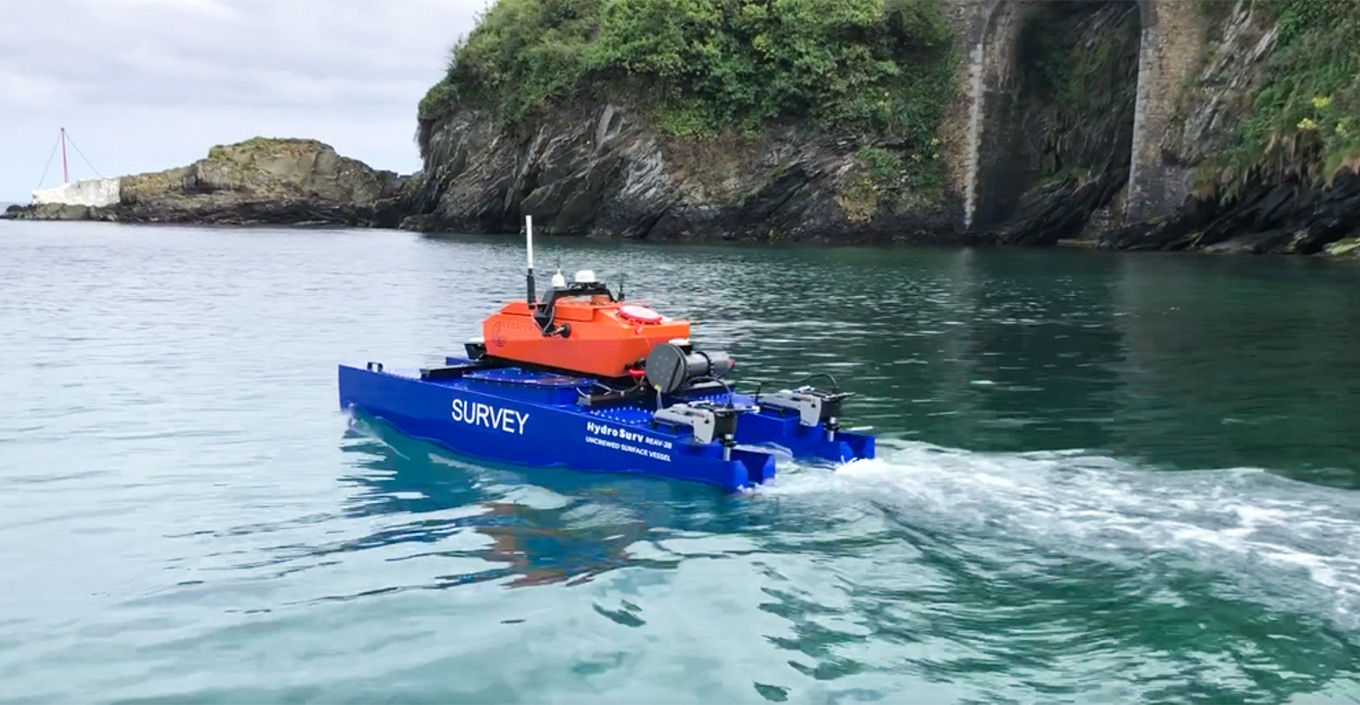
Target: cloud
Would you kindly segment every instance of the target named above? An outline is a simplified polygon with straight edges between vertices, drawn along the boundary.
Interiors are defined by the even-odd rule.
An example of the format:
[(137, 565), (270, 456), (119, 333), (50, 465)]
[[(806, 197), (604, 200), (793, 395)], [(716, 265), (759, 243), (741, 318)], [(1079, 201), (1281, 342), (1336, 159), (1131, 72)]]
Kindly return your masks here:
[(0, 200), (27, 200), (61, 126), (65, 126), (100, 172), (111, 175), (166, 168), (201, 158), (211, 145), (259, 135), (315, 137), (377, 167), (409, 172), (420, 166), (413, 142), (416, 104), (427, 89), (444, 74), (451, 45), (470, 30), (487, 0), (22, 0), (23, 9), (7, 4), (0, 47)]

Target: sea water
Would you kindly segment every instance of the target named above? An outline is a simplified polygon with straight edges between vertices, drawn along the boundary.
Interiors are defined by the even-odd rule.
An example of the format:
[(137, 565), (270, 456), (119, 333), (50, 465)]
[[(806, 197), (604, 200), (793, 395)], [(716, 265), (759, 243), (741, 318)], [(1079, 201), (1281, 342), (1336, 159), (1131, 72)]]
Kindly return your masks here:
[(0, 703), (115, 702), (1357, 702), (1360, 684), (1360, 268), (1318, 261), (1023, 250), (722, 247), (540, 241), (540, 271), (591, 269), (637, 301), (695, 321), (694, 342), (734, 354), (739, 389), (784, 387), (822, 371), (850, 391), (846, 424), (875, 427), (880, 457), (839, 467), (784, 462), (774, 483), (734, 496), (683, 482), (482, 465), (345, 416), (337, 406), (336, 364), (436, 365), (478, 333), (481, 318), (523, 292), (523, 251), (514, 238), (427, 237), (405, 232), (199, 228), (0, 222)]

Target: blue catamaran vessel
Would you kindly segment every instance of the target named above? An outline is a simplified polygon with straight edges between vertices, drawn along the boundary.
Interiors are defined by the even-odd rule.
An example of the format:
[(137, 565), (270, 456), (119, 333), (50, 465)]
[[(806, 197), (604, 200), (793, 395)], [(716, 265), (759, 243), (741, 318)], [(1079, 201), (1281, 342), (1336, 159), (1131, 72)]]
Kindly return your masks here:
[(403, 434), (433, 442), (467, 457), (534, 467), (648, 475), (706, 483), (730, 492), (767, 482), (776, 473), (776, 453), (836, 463), (874, 456), (874, 437), (862, 429), (842, 429), (842, 406), (851, 393), (840, 390), (830, 375), (818, 375), (803, 381), (826, 378), (830, 389), (807, 384), (766, 393), (740, 394), (727, 378), (736, 363), (726, 353), (699, 351), (689, 341), (690, 322), (666, 317), (648, 307), (626, 302), (621, 286), (616, 293), (584, 269), (570, 283), (558, 272), (546, 297), (535, 293), (531, 218), (525, 218), (528, 268), (526, 300), (509, 303), (483, 321), (482, 334), (465, 345), (465, 355), (446, 357), (443, 367), (396, 369), (377, 362), (338, 366), (340, 408), (379, 418)]

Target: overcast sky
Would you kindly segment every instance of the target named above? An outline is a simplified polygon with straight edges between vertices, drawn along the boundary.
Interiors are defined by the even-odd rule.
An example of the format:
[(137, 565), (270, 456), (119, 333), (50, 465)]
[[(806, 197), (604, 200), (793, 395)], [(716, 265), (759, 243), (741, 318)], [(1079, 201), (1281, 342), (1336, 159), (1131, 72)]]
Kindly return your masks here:
[[(452, 44), (469, 31), (488, 0), (6, 0), (0, 13), (0, 201), (28, 202), (64, 125), (71, 139), (104, 177), (183, 166), (205, 156), (210, 146), (258, 136), (316, 138), (376, 168), (408, 173), (421, 166), (414, 141), (416, 105), (426, 89), (442, 76)], [(96, 176), (74, 150), (68, 152), (72, 180)], [(41, 185), (45, 188), (62, 183), (59, 153)]]

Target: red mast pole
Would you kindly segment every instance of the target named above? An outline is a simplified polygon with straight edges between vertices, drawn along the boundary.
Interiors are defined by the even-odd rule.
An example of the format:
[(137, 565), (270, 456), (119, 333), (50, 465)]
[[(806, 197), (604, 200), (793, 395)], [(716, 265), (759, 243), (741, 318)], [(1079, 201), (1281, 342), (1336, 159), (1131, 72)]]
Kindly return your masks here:
[(69, 183), (69, 175), (67, 165), (66, 140), (64, 126), (61, 129), (61, 146), (63, 161), (63, 183)]

